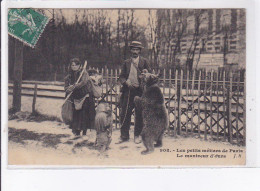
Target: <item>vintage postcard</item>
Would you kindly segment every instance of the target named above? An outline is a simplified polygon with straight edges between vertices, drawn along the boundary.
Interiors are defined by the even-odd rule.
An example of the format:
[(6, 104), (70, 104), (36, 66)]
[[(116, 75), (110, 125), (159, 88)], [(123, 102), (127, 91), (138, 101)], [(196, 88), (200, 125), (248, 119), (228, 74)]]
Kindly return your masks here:
[(247, 124), (246, 102), (247, 98), (246, 27), (247, 10), (243, 8), (141, 8), (38, 8), (29, 7), (7, 9), (8, 48), (8, 166), (41, 166), (46, 167), (50, 165), (65, 166), (108, 167), (129, 167), (228, 166), (246, 166), (246, 144)]

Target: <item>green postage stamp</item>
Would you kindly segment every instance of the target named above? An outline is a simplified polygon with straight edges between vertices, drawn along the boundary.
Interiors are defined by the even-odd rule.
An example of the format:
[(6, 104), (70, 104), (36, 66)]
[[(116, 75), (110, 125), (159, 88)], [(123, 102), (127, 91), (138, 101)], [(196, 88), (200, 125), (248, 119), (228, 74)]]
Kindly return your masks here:
[(9, 9), (8, 14), (8, 33), (15, 38), (16, 38), (20, 40), (31, 47), (35, 48), (34, 47), (36, 44), (45, 27), (48, 22), (49, 18), (36, 11), (32, 9), (20, 9), (12, 8), (14, 9)]

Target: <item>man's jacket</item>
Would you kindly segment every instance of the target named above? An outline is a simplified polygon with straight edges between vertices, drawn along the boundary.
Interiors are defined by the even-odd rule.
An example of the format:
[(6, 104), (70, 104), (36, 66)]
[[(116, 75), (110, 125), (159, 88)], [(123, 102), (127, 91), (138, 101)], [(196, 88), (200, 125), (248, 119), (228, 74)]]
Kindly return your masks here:
[[(126, 59), (128, 60), (125, 60), (121, 68), (121, 74), (119, 76), (119, 82), (123, 85), (123, 89), (125, 85), (124, 85), (129, 76), (130, 71), (131, 67), (131, 59)], [(139, 55), (139, 60), (137, 72), (137, 77), (140, 85), (141, 81), (141, 79), (139, 77), (143, 70), (146, 69), (149, 71), (147, 72), (151, 72), (150, 70), (149, 61), (147, 59), (140, 56)]]

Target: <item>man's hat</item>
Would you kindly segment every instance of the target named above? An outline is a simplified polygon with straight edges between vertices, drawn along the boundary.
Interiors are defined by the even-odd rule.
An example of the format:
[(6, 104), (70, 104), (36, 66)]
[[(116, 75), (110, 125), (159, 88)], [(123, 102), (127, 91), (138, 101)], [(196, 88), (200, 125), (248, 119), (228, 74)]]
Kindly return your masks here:
[(140, 49), (144, 48), (142, 45), (142, 43), (138, 41), (132, 41), (130, 45), (129, 44), (130, 48), (140, 48)]

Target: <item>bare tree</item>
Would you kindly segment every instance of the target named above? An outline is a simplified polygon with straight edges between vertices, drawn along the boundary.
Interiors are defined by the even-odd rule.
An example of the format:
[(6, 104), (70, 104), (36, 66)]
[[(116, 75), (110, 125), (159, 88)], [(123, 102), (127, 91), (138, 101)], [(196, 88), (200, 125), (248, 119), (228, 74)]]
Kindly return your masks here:
[(124, 59), (126, 59), (127, 53), (128, 44), (129, 38), (129, 28), (130, 28), (129, 26), (130, 22), (129, 24), (130, 18), (129, 12), (128, 10), (124, 10), (122, 16), (122, 33), (124, 41)]
[(151, 59), (153, 59), (154, 66), (157, 67), (158, 67), (158, 56), (160, 52), (160, 46), (157, 40), (161, 38), (161, 27), (162, 23), (160, 13), (158, 10), (157, 13), (158, 14), (160, 15), (157, 15), (157, 21), (156, 18), (155, 11), (153, 11), (149, 9), (148, 13), (149, 13), (148, 21), (150, 29), (150, 40), (152, 48)]
[(135, 10), (131, 9), (131, 16), (129, 26), (131, 32), (130, 41), (133, 41), (134, 39), (134, 11)]
[(118, 9), (118, 13), (117, 26), (117, 45), (118, 53), (119, 59), (121, 54), (120, 47), (120, 29), (121, 15), (121, 11), (122, 10)]
[[(172, 48), (170, 50), (170, 57), (169, 61), (172, 63), (176, 64), (176, 59), (179, 52), (180, 54), (181, 46), (181, 42), (184, 36), (184, 33), (187, 27), (187, 19), (188, 15), (186, 10), (180, 10), (174, 11), (172, 17), (171, 16), (172, 20), (170, 23), (172, 23), (171, 32), (171, 39), (173, 39), (174, 43), (174, 44), (168, 47)], [(172, 41), (167, 41), (170, 42)]]
[(194, 58), (196, 51), (197, 47), (199, 44), (200, 38), (202, 35), (202, 31), (200, 27), (200, 26), (202, 22), (202, 16), (205, 11), (200, 9), (199, 10), (195, 10), (194, 17), (195, 21), (195, 25), (194, 30), (192, 41), (190, 45), (190, 47), (188, 51), (187, 56), (186, 65), (187, 69), (191, 70), (193, 68), (193, 64)]

